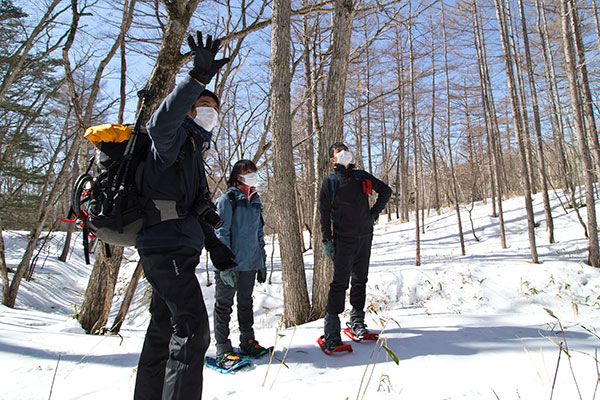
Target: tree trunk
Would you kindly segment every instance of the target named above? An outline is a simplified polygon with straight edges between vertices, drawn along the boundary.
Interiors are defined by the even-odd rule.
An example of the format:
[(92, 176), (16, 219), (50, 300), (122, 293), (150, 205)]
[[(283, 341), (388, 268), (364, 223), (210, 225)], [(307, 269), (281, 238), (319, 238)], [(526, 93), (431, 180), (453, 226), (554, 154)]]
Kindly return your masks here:
[(413, 157), (414, 163), (413, 167), (414, 179), (415, 205), (415, 265), (420, 267), (421, 263), (420, 234), (419, 209), (419, 172), (418, 163), (419, 154), (418, 150), (419, 146), (419, 142), (416, 117), (417, 112), (416, 107), (415, 78), (416, 79), (414, 66), (415, 60), (413, 45), (413, 18), (411, 6), (411, 2), (409, 0), (409, 43), (410, 59), (411, 103), (411, 126), (413, 141)]
[[(308, 25), (308, 19), (305, 15), (303, 18), (304, 64), (304, 76), (306, 87), (305, 97), (307, 100), (304, 108), (305, 116), (306, 136), (310, 138), (305, 146), (306, 150), (307, 180), (310, 185), (308, 189), (307, 214), (304, 220), (307, 225), (312, 224), (314, 211), (314, 205), (316, 201), (315, 195), (316, 195), (318, 183), (315, 178), (315, 167), (314, 134), (315, 130), (313, 118), (313, 101), (312, 94), (313, 86), (311, 56), (311, 30)], [(307, 6), (306, 0), (303, 0), (303, 6)]]
[[(323, 125), (318, 141), (317, 168), (317, 182), (321, 183), (330, 170), (330, 166), (328, 150), (330, 145), (335, 142), (343, 140), (343, 129), (344, 107), (346, 80), (354, 13), (354, 4), (352, 0), (335, 0), (334, 5), (333, 27), (331, 51), (331, 59), (323, 108), (324, 112)], [(314, 273), (313, 277), (312, 303), (312, 313), (315, 318), (324, 315), (329, 287), (333, 277), (332, 263), (325, 258), (323, 252), (321, 231), (319, 221), (315, 212), (315, 223), (313, 230)]]
[(502, 175), (500, 163), (501, 156), (500, 151), (500, 134), (493, 93), (488, 68), (484, 34), (481, 30), (479, 20), (479, 14), (475, 0), (473, 0), (473, 6), (472, 10), (473, 18), (473, 30), (475, 38), (475, 46), (477, 51), (478, 59), (479, 71), (484, 109), (484, 118), (488, 133), (488, 141), (490, 145), (492, 172), (496, 185), (499, 224), (500, 232), (501, 248), (506, 249), (507, 247), (504, 222), (503, 205), (503, 192)]
[(596, 122), (593, 108), (594, 102), (591, 91), (584, 46), (581, 33), (581, 25), (579, 21), (579, 12), (576, 4), (576, 0), (569, 0), (572, 29), (577, 56), (577, 64), (581, 73), (580, 85), (583, 95), (583, 114), (588, 134), (588, 139), (591, 149), (591, 157), (596, 169), (597, 178), (600, 178), (600, 147)]
[(538, 192), (537, 176), (535, 172), (535, 159), (532, 153), (531, 138), (529, 126), (529, 121), (527, 109), (527, 104), (523, 79), (523, 74), (521, 68), (522, 62), (519, 49), (520, 45), (518, 37), (513, 28), (513, 24), (511, 6), (510, 0), (503, 0), (503, 6), (502, 4), (505, 21), (505, 25), (507, 36), (508, 49), (512, 52), (511, 56), (513, 61), (515, 82), (515, 90), (520, 101), (518, 103), (520, 107), (520, 124), (522, 132), (522, 138), (526, 149), (527, 171), (529, 175), (530, 186), (532, 195)]
[(540, 0), (536, 0), (537, 18), (537, 24), (540, 37), (542, 52), (544, 59), (544, 64), (545, 78), (547, 86), (549, 102), (551, 110), (551, 122), (554, 141), (558, 152), (559, 166), (559, 172), (563, 182), (564, 191), (568, 191), (571, 186), (571, 176), (566, 155), (564, 140), (564, 129), (562, 113), (560, 104), (557, 98), (557, 88), (556, 79), (554, 74), (553, 59), (549, 45), (545, 12), (540, 4)]
[[(367, 160), (368, 170), (370, 173), (374, 173), (373, 166), (372, 154), (371, 131), (371, 92), (370, 94), (371, 86), (371, 68), (370, 51), (370, 46), (366, 46), (365, 53), (366, 63), (365, 67), (366, 79), (365, 94), (366, 92), (366, 134), (367, 156)], [(367, 21), (365, 17), (365, 42), (368, 42), (369, 38), (367, 26)]]
[(277, 228), (280, 246), (283, 275), (284, 309), (283, 319), (285, 326), (293, 326), (308, 322), (310, 315), (310, 306), (302, 256), (300, 231), (298, 222), (295, 175), (293, 156), (291, 127), (290, 92), (291, 81), (290, 62), (290, 31), (291, 5), (290, 0), (275, 0), (273, 4), (273, 17), (271, 47), (271, 98), (273, 143), (274, 157), (273, 161), (274, 177), (274, 189), (278, 194), (275, 198), (275, 205), (277, 212)]
[(141, 261), (138, 262), (131, 278), (123, 299), (121, 306), (111, 328), (110, 327), (110, 332), (115, 334), (119, 333), (121, 327), (125, 319), (129, 309), (138, 284), (143, 272)]
[(8, 299), (9, 295), (9, 289), (10, 289), (8, 273), (8, 267), (6, 263), (5, 251), (5, 247), (3, 235), (3, 228), (2, 221), (0, 218), (0, 275), (2, 279), (2, 299)]
[(531, 57), (525, 12), (523, 4), (523, 0), (519, 0), (519, 4), (521, 17), (521, 25), (523, 33), (523, 38), (530, 91), (532, 99), (532, 103), (534, 118), (534, 125), (536, 133), (538, 156), (538, 164), (541, 183), (547, 234), (549, 243), (554, 243), (554, 233), (553, 222), (550, 203), (548, 193), (548, 182), (544, 155), (540, 116), (537, 91), (535, 84), (534, 76), (533, 63)]
[(434, 191), (434, 206), (437, 215), (440, 215), (440, 205), (438, 181), (437, 160), (436, 146), (435, 129), (436, 92), (435, 87), (436, 83), (435, 54), (435, 35), (433, 25), (433, 20), (431, 20), (431, 51), (432, 77), (432, 97), (431, 120), (431, 143), (432, 165), (434, 185), (433, 189)]
[[(123, 247), (110, 246), (111, 258), (106, 253), (106, 249), (104, 243), (99, 243), (99, 253), (103, 256), (97, 257), (105, 261), (96, 268), (93, 269), (87, 286), (80, 312), (78, 316), (78, 320), (85, 331), (93, 334), (104, 333), (108, 319), (118, 275), (121, 260), (123, 253)], [(96, 261), (95, 265), (100, 264)], [(114, 261), (118, 259), (118, 263)]]
[(456, 173), (454, 166), (451, 142), (451, 128), (452, 126), (451, 117), (450, 88), (447, 41), (447, 34), (445, 20), (445, 12), (444, 3), (442, 3), (442, 23), (444, 47), (444, 62), (445, 78), (446, 100), (446, 134), (448, 151), (449, 157), (450, 171), (452, 179), (452, 184), (453, 200), (457, 217), (457, 221), (461, 250), (461, 255), (466, 255), (464, 236), (458, 196), (458, 187)]
[(539, 263), (535, 239), (535, 233), (534, 218), (531, 194), (531, 186), (529, 176), (527, 157), (527, 151), (524, 137), (524, 133), (522, 117), (520, 111), (520, 105), (513, 68), (512, 52), (508, 38), (508, 31), (506, 27), (507, 20), (504, 5), (499, 3), (501, 0), (494, 0), (496, 8), (496, 12), (504, 54), (504, 58), (507, 76), (507, 84), (510, 97), (514, 124), (520, 153), (522, 169), (523, 193), (525, 200), (525, 206), (527, 215), (528, 231), (530, 247), (530, 251), (533, 263)]
[(408, 208), (407, 204), (408, 188), (408, 179), (405, 174), (406, 154), (406, 144), (405, 127), (406, 123), (405, 106), (405, 87), (404, 89), (405, 80), (402, 38), (399, 29), (396, 27), (396, 78), (399, 86), (397, 101), (397, 106), (399, 115), (398, 132), (398, 158), (396, 170), (396, 190), (395, 192), (398, 211), (397, 212), (401, 222), (408, 222)]
[(563, 42), (563, 48), (565, 56), (565, 71), (568, 79), (570, 96), (576, 135), (581, 157), (583, 162), (584, 170), (584, 176), (586, 187), (586, 203), (587, 217), (588, 221), (587, 226), (589, 235), (588, 248), (589, 254), (588, 259), (588, 263), (594, 267), (600, 267), (600, 258), (598, 244), (598, 234), (595, 208), (594, 187), (594, 170), (586, 136), (582, 103), (578, 89), (578, 80), (576, 67), (577, 63), (575, 53), (573, 35), (575, 27), (571, 26), (573, 20), (569, 18), (569, 13), (573, 11), (568, 0), (561, 0), (561, 22)]

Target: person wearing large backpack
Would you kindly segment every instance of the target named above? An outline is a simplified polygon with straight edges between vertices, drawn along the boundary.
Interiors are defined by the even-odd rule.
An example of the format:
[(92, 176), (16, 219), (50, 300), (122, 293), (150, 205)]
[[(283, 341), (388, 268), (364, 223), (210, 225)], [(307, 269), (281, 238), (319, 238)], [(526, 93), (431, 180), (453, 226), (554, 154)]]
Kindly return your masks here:
[[(255, 279), (258, 283), (266, 282), (266, 260), (261, 199), (256, 189), (257, 183), (257, 167), (251, 160), (239, 160), (234, 164), (228, 180), (228, 189), (218, 199), (216, 203), (219, 214), (224, 223), (216, 232), (218, 238), (233, 251), (237, 264), (236, 268), (216, 272), (215, 277), (216, 284), (214, 314), (214, 329), (217, 351), (216, 363), (220, 368), (231, 369), (241, 360), (240, 355), (254, 357), (265, 354), (267, 350), (255, 339), (253, 327), (253, 301), (252, 297)], [(239, 355), (234, 350), (229, 337), (230, 331), (229, 326), (234, 300), (237, 296), (237, 312), (240, 335)]]
[(210, 343), (208, 315), (195, 271), (203, 246), (207, 249), (215, 266), (222, 271), (236, 266), (234, 254), (213, 234), (220, 221), (211, 202), (204, 168), (203, 153), (210, 145), (211, 133), (217, 122), (219, 107), (219, 98), (204, 88), (229, 59), (214, 60), (221, 44), (209, 35), (204, 46), (201, 33), (197, 31), (197, 43), (190, 34), (188, 41), (194, 56), (192, 70), (164, 100), (146, 125), (152, 145), (143, 169), (142, 192), (145, 199), (143, 214), (143, 226), (136, 239), (136, 244), (145, 275), (152, 287), (151, 318), (139, 360), (134, 395), (134, 399), (173, 399), (200, 400), (202, 393), (204, 356)]
[[(366, 289), (374, 223), (390, 198), (393, 191), (389, 186), (366, 171), (355, 169), (354, 157), (346, 144), (338, 142), (330, 146), (329, 156), (335, 172), (326, 177), (321, 186), (319, 199), (320, 221), (325, 255), (334, 261), (334, 275), (329, 290), (324, 323), (324, 341), (328, 351), (332, 351), (342, 344), (339, 314), (345, 310), (345, 295), (351, 280), (350, 301), (352, 307), (348, 327), (358, 340), (368, 333), (364, 320), (365, 313)], [(376, 202), (370, 207), (369, 199), (373, 192), (379, 193)]]

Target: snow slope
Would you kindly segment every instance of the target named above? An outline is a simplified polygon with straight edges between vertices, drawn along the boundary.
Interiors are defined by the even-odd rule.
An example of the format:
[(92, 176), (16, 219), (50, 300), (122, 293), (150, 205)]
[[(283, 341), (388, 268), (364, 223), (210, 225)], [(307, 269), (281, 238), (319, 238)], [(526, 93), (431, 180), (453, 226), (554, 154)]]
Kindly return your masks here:
[[(541, 264), (531, 265), (522, 197), (504, 202), (508, 249), (499, 248), (497, 218), (490, 218), (491, 204), (476, 203), (471, 215), (478, 241), (466, 230), (467, 255), (461, 257), (454, 212), (426, 218), (426, 233), (421, 235), (423, 266), (414, 266), (414, 223), (389, 222), (376, 227), (368, 288), (368, 325), (373, 329), (383, 329), (382, 342), (353, 344), (354, 352), (327, 358), (314, 343), (322, 330), (322, 319), (294, 328), (284, 329), (279, 325), (283, 309), (280, 261), (275, 250), (273, 284), (255, 287), (255, 326), (257, 338), (265, 345), (275, 345), (274, 360), (261, 359), (250, 369), (229, 376), (205, 369), (204, 399), (308, 399), (551, 399), (599, 399), (597, 350), (600, 346), (600, 271), (584, 264), (587, 242), (573, 212), (567, 214), (553, 197), (556, 244), (547, 245), (540, 195), (535, 197), (534, 205), (539, 226), (536, 231)], [(75, 308), (80, 306), (91, 268), (83, 263), (79, 240), (68, 263), (56, 262), (63, 236), (55, 234), (49, 240), (48, 250), (41, 253), (32, 282), (23, 282), (15, 310), (0, 305), (0, 399), (132, 399), (136, 365), (148, 319), (149, 285), (142, 280), (120, 336), (87, 336), (72, 317)], [(5, 233), (9, 266), (16, 267), (25, 244), (23, 231)], [(124, 288), (135, 266), (136, 252), (127, 251), (128, 263), (122, 268), (112, 316), (116, 314)], [(215, 286), (207, 286), (204, 256), (197, 274), (211, 315)], [(312, 253), (304, 254), (308, 281), (312, 281)], [(468, 211), (462, 208), (463, 226), (470, 227)], [(236, 319), (233, 315), (232, 340), (237, 343)]]

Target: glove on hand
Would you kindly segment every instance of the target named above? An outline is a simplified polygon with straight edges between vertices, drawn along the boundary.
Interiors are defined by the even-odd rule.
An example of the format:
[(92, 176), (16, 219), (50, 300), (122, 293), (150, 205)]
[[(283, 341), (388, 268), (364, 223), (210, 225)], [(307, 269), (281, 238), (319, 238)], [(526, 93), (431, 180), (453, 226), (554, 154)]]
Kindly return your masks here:
[(219, 272), (220, 277), (223, 282), (227, 285), (231, 287), (235, 287), (237, 280), (237, 272), (233, 270), (228, 270)]
[(224, 271), (233, 268), (237, 266), (233, 252), (224, 244), (218, 240), (218, 243), (211, 243), (211, 246), (207, 245), (206, 248), (210, 255), (211, 260), (214, 266), (220, 271)]
[(202, 33), (197, 30), (197, 41), (195, 42), (192, 35), (188, 35), (188, 43), (192, 53), (194, 53), (193, 68), (188, 74), (198, 81), (204, 84), (208, 84), (214, 76), (224, 65), (230, 61), (229, 58), (224, 58), (219, 60), (215, 60), (215, 57), (219, 50), (221, 42), (218, 38), (213, 42), (211, 35), (207, 35), (206, 45), (203, 44)]
[(370, 215), (371, 223), (374, 225), (377, 221), (379, 217), (379, 214), (374, 214), (372, 211)]
[(266, 282), (267, 275), (267, 271), (266, 268), (262, 268), (257, 271), (257, 275), (256, 278), (258, 283), (262, 283), (261, 284)]
[(329, 258), (333, 261), (335, 256), (335, 248), (334, 244), (332, 240), (328, 240), (324, 242), (323, 243), (323, 248), (325, 256)]

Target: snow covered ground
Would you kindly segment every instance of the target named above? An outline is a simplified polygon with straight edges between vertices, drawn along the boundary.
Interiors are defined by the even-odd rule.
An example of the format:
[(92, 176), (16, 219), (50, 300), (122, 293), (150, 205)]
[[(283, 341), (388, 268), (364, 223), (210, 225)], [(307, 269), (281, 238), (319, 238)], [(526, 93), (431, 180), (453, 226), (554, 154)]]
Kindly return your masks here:
[[(496, 219), (490, 217), (491, 204), (475, 204), (472, 214), (478, 240), (466, 229), (467, 256), (461, 256), (454, 212), (426, 218), (426, 233), (422, 236), (422, 267), (414, 266), (414, 223), (383, 223), (376, 227), (369, 281), (367, 322), (372, 329), (383, 329), (382, 342), (353, 344), (354, 353), (325, 357), (315, 343), (322, 330), (322, 320), (285, 330), (279, 324), (283, 308), (280, 264), (276, 250), (272, 285), (258, 285), (255, 290), (255, 325), (257, 337), (264, 345), (275, 345), (275, 358), (256, 361), (252, 368), (227, 376), (205, 369), (204, 399), (550, 399), (600, 399), (597, 350), (600, 346), (600, 271), (585, 265), (587, 241), (573, 211), (567, 215), (553, 197), (556, 244), (547, 243), (540, 195), (534, 198), (536, 217), (541, 224), (536, 231), (541, 264), (531, 265), (522, 197), (504, 202), (508, 249), (501, 250)], [(0, 399), (132, 399), (136, 366), (148, 319), (149, 285), (142, 280), (120, 337), (85, 335), (72, 315), (81, 302), (91, 268), (83, 263), (79, 240), (74, 243), (76, 250), (67, 264), (55, 261), (61, 245), (61, 235), (52, 236), (48, 252), (41, 252), (33, 281), (22, 284), (15, 310), (0, 305)], [(6, 232), (8, 266), (17, 267), (25, 241), (23, 232)], [(135, 252), (127, 251), (129, 263), (122, 268), (112, 316), (116, 314), (122, 294), (135, 265)], [(197, 273), (210, 314), (213, 306), (214, 286), (206, 287), (205, 257)], [(308, 283), (312, 280), (312, 253), (305, 254)], [(469, 228), (468, 212), (463, 208), (463, 225)], [(234, 317), (232, 340), (238, 343)], [(214, 354), (214, 344), (208, 354)]]

